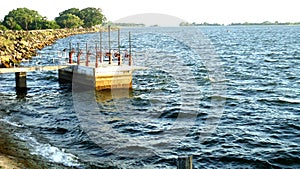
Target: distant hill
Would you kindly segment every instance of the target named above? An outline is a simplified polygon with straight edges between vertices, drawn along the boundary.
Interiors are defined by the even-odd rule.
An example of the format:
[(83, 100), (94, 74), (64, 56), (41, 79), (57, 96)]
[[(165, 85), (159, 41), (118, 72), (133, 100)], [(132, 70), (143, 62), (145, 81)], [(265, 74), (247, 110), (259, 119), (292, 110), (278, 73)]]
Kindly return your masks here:
[(128, 16), (117, 20), (113, 23), (128, 23), (143, 24), (146, 26), (159, 26), (166, 27), (171, 26), (169, 27), (176, 26), (180, 26), (178, 25), (182, 22), (184, 22), (184, 20), (174, 16), (164, 14), (152, 13), (143, 13), (145, 14), (140, 14)]

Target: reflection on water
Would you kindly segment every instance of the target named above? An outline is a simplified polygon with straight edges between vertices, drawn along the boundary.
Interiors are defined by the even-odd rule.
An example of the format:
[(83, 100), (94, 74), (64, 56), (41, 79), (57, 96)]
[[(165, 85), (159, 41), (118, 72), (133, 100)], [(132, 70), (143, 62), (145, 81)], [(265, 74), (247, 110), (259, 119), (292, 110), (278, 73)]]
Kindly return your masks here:
[(109, 90), (95, 91), (96, 101), (102, 103), (100, 102), (105, 102), (110, 101), (116, 99), (122, 99), (126, 98), (129, 99), (133, 97), (132, 89), (112, 89), (114, 90)]

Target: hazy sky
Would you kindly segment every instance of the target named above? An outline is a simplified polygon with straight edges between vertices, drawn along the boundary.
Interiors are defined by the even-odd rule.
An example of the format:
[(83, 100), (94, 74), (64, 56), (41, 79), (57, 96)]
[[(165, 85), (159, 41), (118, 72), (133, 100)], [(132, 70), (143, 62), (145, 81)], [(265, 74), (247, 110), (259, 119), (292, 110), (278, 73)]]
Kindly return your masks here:
[(300, 22), (300, 0), (9, 0), (2, 3), (0, 13), (0, 17), (2, 20), (7, 13), (11, 10), (20, 7), (26, 7), (38, 11), (43, 16), (45, 16), (49, 19), (54, 19), (61, 12), (67, 9), (74, 7), (81, 9), (88, 7), (92, 7), (101, 8), (108, 20), (113, 21), (131, 15), (143, 13), (161, 13), (175, 16), (190, 22), (194, 22), (201, 23), (206, 21), (210, 23), (215, 22), (219, 23), (246, 22), (244, 21), (253, 22), (273, 21), (288, 22)]

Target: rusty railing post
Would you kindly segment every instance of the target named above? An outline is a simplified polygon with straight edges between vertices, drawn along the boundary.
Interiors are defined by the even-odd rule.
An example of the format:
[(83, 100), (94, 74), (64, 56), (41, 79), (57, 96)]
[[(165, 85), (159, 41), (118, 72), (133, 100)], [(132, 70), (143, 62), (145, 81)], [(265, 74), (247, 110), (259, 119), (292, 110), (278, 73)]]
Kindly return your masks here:
[(99, 56), (98, 48), (97, 43), (95, 47), (96, 53), (95, 60), (96, 58), (95, 63), (95, 68), (98, 68), (98, 54)]
[(80, 51), (79, 43), (77, 43), (77, 48), (78, 46), (77, 52), (78, 50), (77, 57), (77, 65), (80, 65), (80, 57), (82, 53), (81, 49)]
[(88, 66), (89, 64), (89, 57), (88, 46), (86, 42), (86, 62), (85, 66)]

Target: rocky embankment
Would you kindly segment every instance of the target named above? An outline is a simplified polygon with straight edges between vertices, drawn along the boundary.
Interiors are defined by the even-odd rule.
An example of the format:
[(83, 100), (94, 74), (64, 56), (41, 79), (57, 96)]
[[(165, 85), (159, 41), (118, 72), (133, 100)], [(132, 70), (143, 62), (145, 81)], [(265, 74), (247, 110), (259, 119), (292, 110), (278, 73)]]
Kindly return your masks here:
[(48, 45), (53, 44), (57, 39), (64, 38), (71, 35), (89, 33), (99, 31), (99, 29), (93, 28), (86, 29), (82, 28), (83, 29), (67, 29), (45, 30), (23, 31), (11, 31), (13, 30), (5, 31), (0, 31), (0, 67), (10, 67), (13, 63), (18, 64), (24, 59), (29, 59), (36, 54), (36, 50), (39, 50)]

